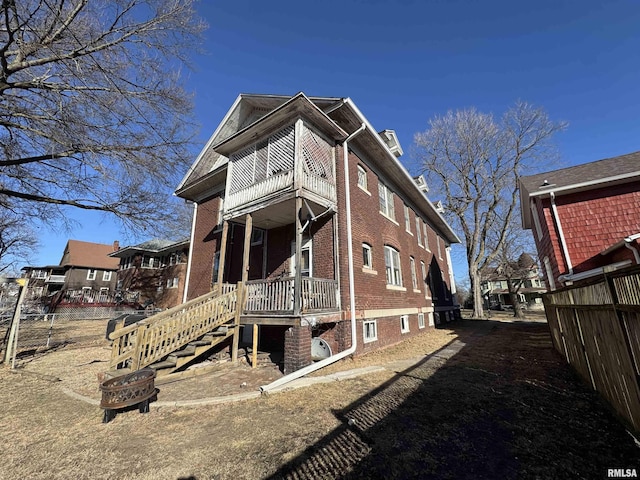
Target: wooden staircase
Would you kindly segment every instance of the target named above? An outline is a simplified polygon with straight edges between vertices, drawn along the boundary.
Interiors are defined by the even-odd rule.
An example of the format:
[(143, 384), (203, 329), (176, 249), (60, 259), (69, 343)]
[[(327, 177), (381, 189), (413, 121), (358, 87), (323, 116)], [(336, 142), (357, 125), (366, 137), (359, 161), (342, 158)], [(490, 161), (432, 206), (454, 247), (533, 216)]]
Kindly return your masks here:
[(120, 329), (117, 329), (109, 335), (113, 341), (111, 359), (106, 376), (112, 377), (128, 373), (146, 367), (155, 368), (159, 377), (173, 373), (221, 343), (231, 336), (238, 332), (240, 315), (238, 298), (243, 289), (233, 285), (225, 285), (221, 291), (214, 291)]

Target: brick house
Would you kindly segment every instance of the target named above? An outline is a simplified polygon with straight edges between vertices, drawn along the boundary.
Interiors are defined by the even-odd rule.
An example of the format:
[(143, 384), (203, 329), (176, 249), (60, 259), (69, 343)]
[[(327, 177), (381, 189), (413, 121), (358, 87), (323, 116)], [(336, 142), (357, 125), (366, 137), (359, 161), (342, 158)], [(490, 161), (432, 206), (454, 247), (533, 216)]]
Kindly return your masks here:
[(640, 151), (630, 154), (534, 175), (521, 177), (519, 184), (523, 228), (532, 230), (549, 289), (553, 290), (601, 273), (605, 268), (612, 269), (640, 263), (640, 178)]
[(176, 190), (178, 196), (194, 202), (195, 211), (187, 273), (186, 301), (242, 280), (248, 288), (241, 318), (243, 341), (249, 342), (256, 331), (260, 350), (283, 351), (286, 374), (310, 364), (311, 360), (344, 351), (356, 342), (355, 353), (364, 353), (397, 342), (459, 316), (449, 249), (459, 239), (425, 194), (425, 180), (412, 178), (397, 158), (403, 153), (393, 130), (376, 131), (349, 98), (306, 97), (302, 92), (294, 96), (239, 95)]
[(105, 304), (112, 303), (116, 285), (116, 273), (118, 269), (118, 260), (111, 258), (109, 254), (118, 248), (118, 241), (111, 244), (104, 244), (74, 240), (68, 240), (61, 259), (58, 265), (41, 266), (28, 266), (23, 268), (24, 274), (29, 280), (27, 299), (35, 301), (42, 301), (51, 312), (64, 304)]
[(189, 245), (189, 240), (175, 241), (155, 239), (132, 246), (121, 248), (108, 255), (120, 262), (117, 274), (117, 291), (123, 298), (134, 299), (136, 303), (145, 306), (152, 305), (156, 308), (164, 309), (178, 305), (183, 301)]

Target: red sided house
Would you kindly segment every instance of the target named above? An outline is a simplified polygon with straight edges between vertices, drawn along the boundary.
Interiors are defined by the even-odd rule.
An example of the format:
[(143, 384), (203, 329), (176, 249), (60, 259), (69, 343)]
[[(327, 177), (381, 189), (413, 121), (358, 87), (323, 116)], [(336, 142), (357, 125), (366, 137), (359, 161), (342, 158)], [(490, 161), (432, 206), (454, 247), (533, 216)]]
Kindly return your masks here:
[(114, 330), (110, 368), (128, 372), (149, 365), (164, 376), (183, 368), (199, 356), (230, 344), (232, 360), (237, 360), (240, 341), (251, 346), (253, 365), (258, 350), (282, 355), (284, 372), (302, 376), (316, 359), (315, 368), (351, 354), (357, 354), (392, 344), (459, 316), (448, 246), (460, 241), (424, 193), (426, 186), (421, 176), (416, 183), (398, 160), (402, 152), (394, 131), (376, 132), (349, 98), (310, 98), (301, 93), (294, 96), (239, 95), (175, 192), (178, 196), (193, 202), (195, 211), (188, 258), (185, 302), (142, 322)]
[(640, 263), (640, 173), (640, 152), (629, 154), (553, 171), (520, 178), (520, 193), (523, 228), (532, 229), (539, 256), (542, 262), (548, 288), (552, 290), (602, 273), (604, 269), (613, 269)]

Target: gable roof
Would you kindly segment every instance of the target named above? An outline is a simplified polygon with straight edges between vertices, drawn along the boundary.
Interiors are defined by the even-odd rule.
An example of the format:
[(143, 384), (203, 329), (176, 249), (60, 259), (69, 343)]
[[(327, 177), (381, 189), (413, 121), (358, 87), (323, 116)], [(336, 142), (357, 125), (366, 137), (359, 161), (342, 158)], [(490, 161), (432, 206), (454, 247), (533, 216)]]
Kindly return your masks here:
[(538, 174), (521, 177), (519, 181), (522, 222), (524, 228), (531, 228), (531, 214), (528, 207), (530, 197), (538, 197), (543, 198), (547, 197), (553, 192), (556, 196), (601, 188), (607, 186), (632, 182), (640, 180), (640, 151), (623, 155)]
[(119, 261), (108, 256), (114, 251), (114, 244), (103, 244), (74, 240), (68, 240), (62, 258), (60, 262), (60, 266), (71, 267), (82, 267), (107, 270), (117, 270), (119, 265)]
[(273, 128), (287, 114), (303, 114), (321, 126), (326, 127), (336, 141), (341, 141), (364, 124), (366, 128), (364, 132), (351, 140), (350, 146), (357, 145), (377, 162), (379, 170), (422, 212), (448, 243), (459, 243), (460, 240), (441, 214), (419, 188), (412, 177), (395, 155), (401, 152), (401, 148), (390, 141), (389, 134), (395, 137), (395, 132), (387, 130), (378, 133), (355, 105), (350, 98), (334, 97), (308, 97), (301, 92), (293, 96), (271, 95), (252, 95), (242, 94), (238, 97), (217, 128), (177, 188), (175, 194), (181, 197), (196, 201), (200, 195), (213, 191), (212, 186), (222, 184), (226, 179), (227, 155), (257, 130), (266, 131)]
[(159, 254), (176, 250), (188, 246), (190, 242), (189, 238), (178, 241), (175, 241), (163, 239), (152, 239), (136, 245), (124, 247), (110, 253), (109, 256), (119, 258), (126, 257), (138, 253), (148, 253)]

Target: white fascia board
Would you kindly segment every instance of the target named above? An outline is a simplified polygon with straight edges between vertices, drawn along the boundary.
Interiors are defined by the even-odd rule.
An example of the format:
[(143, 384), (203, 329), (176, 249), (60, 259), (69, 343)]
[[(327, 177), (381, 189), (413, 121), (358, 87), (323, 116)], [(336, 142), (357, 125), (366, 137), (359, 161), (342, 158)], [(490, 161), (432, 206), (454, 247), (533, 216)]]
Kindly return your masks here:
[(571, 193), (574, 191), (589, 189), (589, 187), (597, 187), (609, 183), (620, 182), (624, 180), (632, 179), (636, 177), (640, 177), (640, 171), (637, 171), (628, 173), (580, 183), (558, 187), (550, 187), (534, 192), (528, 192), (529, 197), (540, 196), (544, 196), (549, 194), (552, 192), (557, 195)]
[(391, 151), (387, 145), (370, 123), (350, 98), (346, 98), (345, 103), (354, 111), (361, 121), (361, 122), (365, 124), (377, 143), (382, 147), (391, 161), (399, 168), (406, 180), (411, 186), (427, 204), (429, 209), (431, 209), (439, 218), (448, 231), (452, 239), (456, 240), (450, 243), (461, 243), (460, 239), (457, 235), (451, 228), (448, 223), (444, 218), (437, 210), (433, 204), (419, 189), (413, 178), (395, 155)]
[(174, 191), (178, 191), (183, 188), (185, 183), (195, 169), (204, 154), (209, 148), (213, 143), (220, 131), (226, 123), (241, 101), (243, 97), (243, 94), (240, 94), (236, 99), (221, 121), (218, 125), (216, 129), (210, 137), (204, 147), (196, 158), (191, 167), (190, 167), (178, 186)]

